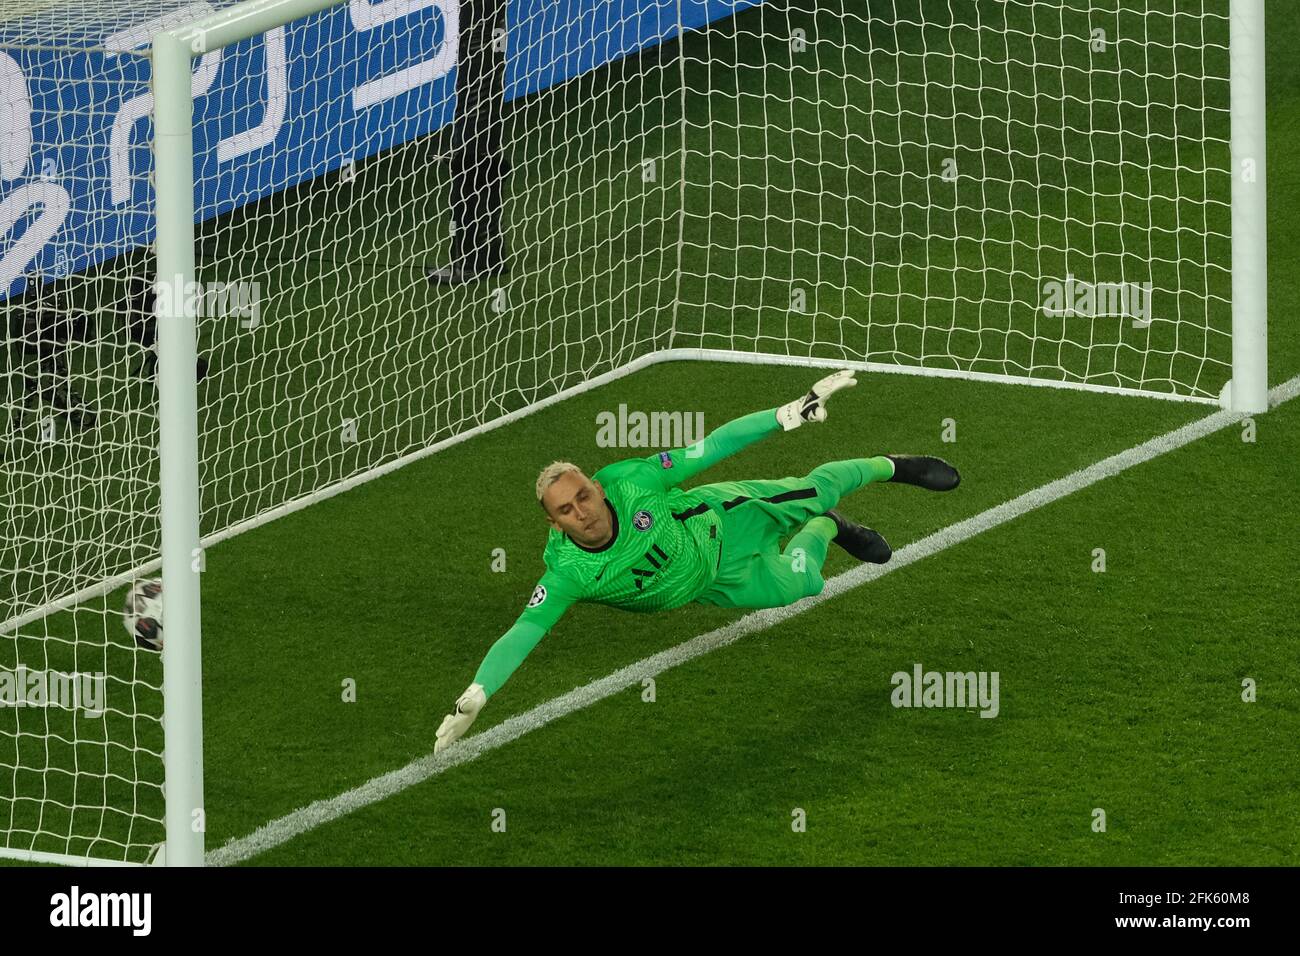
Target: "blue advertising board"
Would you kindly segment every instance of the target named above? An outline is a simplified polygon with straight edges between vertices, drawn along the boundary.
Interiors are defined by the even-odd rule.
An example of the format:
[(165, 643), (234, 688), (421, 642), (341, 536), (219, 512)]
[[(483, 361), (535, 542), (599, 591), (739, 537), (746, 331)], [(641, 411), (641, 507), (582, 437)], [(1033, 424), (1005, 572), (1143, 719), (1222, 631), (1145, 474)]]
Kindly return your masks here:
[[(352, 0), (320, 14), (196, 58), (193, 69), (196, 221), (201, 222), (433, 131), (453, 118), (461, 0)], [(145, 53), (154, 33), (200, 18), (213, 7), (197, 0), (140, 23), (51, 37), (43, 48), (7, 45), (0, 26), (0, 297), (20, 294), (32, 275), (55, 277), (76, 273), (154, 240), (150, 192), (150, 65)], [(506, 99), (533, 93), (677, 36), (680, 25), (688, 30), (760, 3), (755, 0), (507, 0)]]

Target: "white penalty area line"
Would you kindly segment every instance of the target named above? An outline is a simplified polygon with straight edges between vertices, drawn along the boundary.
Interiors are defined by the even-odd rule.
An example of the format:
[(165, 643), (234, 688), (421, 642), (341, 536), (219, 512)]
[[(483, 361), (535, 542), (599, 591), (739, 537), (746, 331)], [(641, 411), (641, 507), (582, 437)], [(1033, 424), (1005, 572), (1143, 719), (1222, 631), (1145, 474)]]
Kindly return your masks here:
[[(206, 854), (207, 865), (235, 865), (359, 809), (388, 798), (445, 771), (471, 761), (553, 721), (587, 707), (651, 677), (792, 618), (831, 599), (1083, 489), (1247, 418), (1239, 412), (1220, 411), (1154, 438), (929, 535), (898, 550), (887, 565), (864, 564), (830, 579), (821, 593), (785, 607), (752, 612), (732, 622), (621, 669), (509, 719), (484, 732), (465, 738), (438, 756), (431, 754), (331, 798), (316, 801), (277, 819)], [(1269, 407), (1275, 407), (1300, 395), (1299, 375), (1269, 391)]]

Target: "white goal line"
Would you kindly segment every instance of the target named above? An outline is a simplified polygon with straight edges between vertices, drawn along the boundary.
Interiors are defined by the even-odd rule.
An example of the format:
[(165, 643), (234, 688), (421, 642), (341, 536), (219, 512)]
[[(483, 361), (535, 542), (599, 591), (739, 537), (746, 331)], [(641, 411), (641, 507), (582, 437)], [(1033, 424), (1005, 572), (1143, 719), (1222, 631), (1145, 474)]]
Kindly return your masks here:
[[(207, 865), (234, 865), (285, 843), (309, 831), (407, 789), (449, 769), (471, 761), (557, 719), (587, 707), (665, 671), (789, 619), (828, 600), (1122, 472), (1243, 420), (1245, 415), (1225, 409), (1134, 446), (902, 547), (886, 565), (864, 564), (830, 579), (821, 593), (785, 607), (755, 611), (727, 624), (621, 669), (462, 740), (438, 756), (431, 754), (329, 799), (318, 800), (266, 824), (246, 836), (232, 840), (206, 855)], [(1300, 375), (1269, 391), (1269, 407), (1275, 407), (1300, 395)]]

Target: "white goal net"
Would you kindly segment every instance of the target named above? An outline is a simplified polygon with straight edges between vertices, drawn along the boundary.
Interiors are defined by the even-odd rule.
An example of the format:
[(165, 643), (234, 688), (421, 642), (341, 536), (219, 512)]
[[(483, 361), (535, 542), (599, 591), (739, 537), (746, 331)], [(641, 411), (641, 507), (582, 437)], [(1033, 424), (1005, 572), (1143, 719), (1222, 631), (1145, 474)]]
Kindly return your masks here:
[[(656, 356), (847, 363), (1214, 401), (1233, 370), (1232, 183), (1228, 0), (799, 0), (737, 3), (669, 0), (345, 0), (194, 59), (195, 287), (198, 345), (200, 529), (207, 546)], [(0, 8), (0, 273), (5, 312), (0, 468), (0, 854), (143, 861), (164, 837), (162, 660), (126, 634), (120, 612), (128, 584), (157, 573), (159, 550), (158, 402), (153, 361), (156, 204), (149, 44), (153, 35), (231, 7), (225, 0), (139, 0), (118, 4), (32, 0)], [(425, 272), (454, 256), (459, 183), (487, 189), (475, 208), (498, 221), (508, 271), (468, 283), (432, 285)], [(487, 65), (472, 137), (456, 128), (457, 76), (474, 50)], [(481, 177), (499, 159), (500, 201)]]
[(886, 3), (817, 3), (810, 12), (769, 4), (707, 32), (686, 57), (687, 87), (709, 93), (688, 101), (683, 265), (695, 281), (684, 281), (674, 343), (867, 361), (1215, 398), (1229, 375), (1231, 359), (1230, 96), (1227, 3), (1002, 0), (959, 4), (896, 0)]

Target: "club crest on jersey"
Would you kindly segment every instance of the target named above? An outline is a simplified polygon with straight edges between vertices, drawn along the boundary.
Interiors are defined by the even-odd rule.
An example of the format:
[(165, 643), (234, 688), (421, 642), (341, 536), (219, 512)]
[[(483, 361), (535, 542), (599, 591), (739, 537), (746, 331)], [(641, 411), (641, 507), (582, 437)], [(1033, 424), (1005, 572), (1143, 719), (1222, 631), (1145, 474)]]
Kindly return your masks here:
[(526, 606), (532, 608), (540, 605), (546, 600), (547, 592), (545, 586), (538, 584), (535, 589)]
[(639, 510), (634, 514), (633, 523), (637, 530), (644, 531), (648, 530), (653, 524), (653, 516), (649, 511), (643, 510)]
[(661, 464), (664, 469), (669, 469), (673, 467), (674, 463), (669, 452), (660, 452), (658, 453)]

